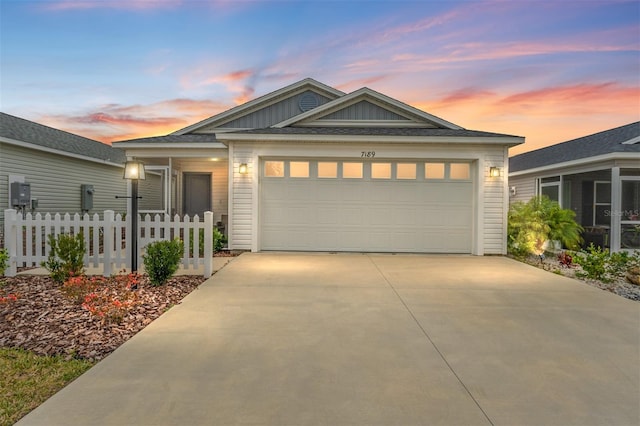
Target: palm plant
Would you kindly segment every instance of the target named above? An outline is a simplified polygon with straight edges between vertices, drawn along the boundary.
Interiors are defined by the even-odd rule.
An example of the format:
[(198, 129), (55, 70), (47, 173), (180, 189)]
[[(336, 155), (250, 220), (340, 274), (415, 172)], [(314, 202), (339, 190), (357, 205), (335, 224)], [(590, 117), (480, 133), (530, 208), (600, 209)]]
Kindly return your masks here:
[(509, 251), (517, 256), (525, 256), (529, 254), (541, 255), (544, 251), (545, 243), (550, 240), (560, 241), (565, 247), (573, 249), (578, 248), (582, 240), (581, 233), (583, 229), (575, 220), (575, 214), (572, 210), (560, 208), (559, 204), (545, 196), (535, 196), (528, 203), (516, 202), (511, 205), (508, 216), (508, 241)]

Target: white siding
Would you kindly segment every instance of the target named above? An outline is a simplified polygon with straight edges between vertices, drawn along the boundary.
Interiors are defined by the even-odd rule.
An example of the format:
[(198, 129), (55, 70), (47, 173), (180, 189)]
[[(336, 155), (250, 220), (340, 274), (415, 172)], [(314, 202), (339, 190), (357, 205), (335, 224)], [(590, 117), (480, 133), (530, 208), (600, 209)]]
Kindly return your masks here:
[[(502, 147), (488, 148), (484, 158), (484, 169), (481, 175), (484, 180), (484, 191), (480, 196), (484, 198), (483, 209), (483, 226), (484, 254), (506, 254), (506, 233), (505, 210), (507, 207), (505, 199), (506, 189), (505, 184), (506, 178), (506, 153)], [(499, 167), (502, 171), (503, 176), (497, 177), (489, 177), (489, 169), (492, 167)]]
[[(476, 170), (478, 181), (475, 202), (475, 212), (477, 220), (474, 226), (475, 237), (474, 252), (478, 254), (506, 254), (506, 212), (508, 201), (506, 182), (506, 168), (507, 150), (500, 146), (491, 146), (483, 147), (477, 144), (464, 146), (438, 145), (360, 144), (335, 143), (325, 144), (308, 143), (304, 144), (262, 142), (260, 143), (233, 143), (230, 147), (231, 175), (233, 180), (229, 195), (233, 200), (230, 210), (231, 221), (230, 236), (230, 247), (234, 249), (257, 250), (259, 246), (257, 239), (259, 234), (258, 230), (259, 204), (257, 200), (259, 187), (258, 180), (260, 158), (347, 158), (358, 159), (362, 151), (376, 150), (376, 160), (385, 158), (412, 159), (440, 159), (453, 160), (458, 159), (472, 161)], [(492, 165), (503, 169), (503, 176), (496, 178), (489, 177), (489, 169)], [(239, 175), (238, 170), (240, 163), (247, 163), (249, 168), (248, 175)]]
[(31, 199), (38, 199), (39, 204), (36, 212), (65, 213), (73, 213), (80, 212), (81, 184), (89, 184), (94, 186), (94, 208), (89, 213), (100, 213), (108, 209), (123, 213), (126, 212), (126, 199), (116, 199), (115, 195), (127, 195), (127, 181), (123, 179), (123, 168), (113, 165), (98, 163), (30, 149), (7, 144), (0, 143), (0, 223), (4, 222), (4, 209), (9, 208), (8, 193), (8, 175), (19, 175), (25, 177), (25, 181), (31, 184)]
[(516, 196), (510, 196), (510, 203), (519, 201), (526, 202), (535, 196), (536, 190), (536, 178), (530, 175), (526, 176), (509, 177), (509, 188), (515, 187), (516, 192)]
[[(233, 180), (232, 192), (233, 192), (231, 229), (229, 231), (230, 243), (230, 247), (234, 249), (245, 250), (252, 250), (254, 217), (253, 212), (254, 179), (257, 181), (258, 172), (256, 163), (254, 159), (253, 148), (251, 145), (233, 145), (231, 164)], [(246, 162), (248, 166), (248, 174), (242, 176), (239, 172), (239, 165)]]

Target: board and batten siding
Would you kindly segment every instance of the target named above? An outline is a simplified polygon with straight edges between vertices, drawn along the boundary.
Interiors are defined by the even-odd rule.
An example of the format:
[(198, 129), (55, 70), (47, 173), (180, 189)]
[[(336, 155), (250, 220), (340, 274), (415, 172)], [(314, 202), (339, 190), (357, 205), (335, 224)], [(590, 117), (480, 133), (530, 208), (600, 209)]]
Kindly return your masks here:
[(303, 112), (300, 107), (300, 98), (306, 95), (311, 95), (315, 96), (319, 106), (324, 104), (332, 100), (327, 97), (310, 90), (307, 90), (297, 95), (287, 98), (249, 114), (222, 124), (217, 123), (199, 130), (198, 133), (206, 133), (218, 130), (218, 127), (231, 128), (266, 128), (295, 116)]
[(115, 165), (59, 155), (8, 144), (0, 143), (0, 222), (4, 224), (4, 209), (10, 208), (8, 197), (9, 176), (24, 176), (26, 182), (31, 184), (31, 199), (38, 199), (38, 207), (36, 213), (81, 213), (81, 184), (94, 185), (94, 207), (89, 213), (101, 213), (105, 210), (113, 210), (120, 214), (126, 212), (126, 199), (116, 199), (115, 195), (127, 195), (127, 182), (123, 177), (123, 168)]
[(330, 114), (321, 118), (319, 121), (328, 120), (401, 120), (403, 121), (408, 119), (400, 115), (367, 101), (362, 101), (355, 104)]
[[(508, 203), (508, 190), (506, 185), (507, 165), (507, 149), (500, 146), (483, 147), (479, 149), (477, 145), (452, 147), (442, 146), (426, 147), (406, 146), (402, 147), (385, 145), (375, 148), (381, 153), (385, 153), (384, 159), (442, 159), (453, 160), (458, 159), (471, 161), (475, 166), (476, 173), (475, 210), (477, 215), (474, 221), (475, 242), (473, 252), (477, 254), (506, 254), (506, 223)], [(273, 144), (230, 143), (229, 159), (232, 163), (229, 169), (229, 176), (232, 183), (229, 188), (230, 209), (229, 216), (230, 248), (242, 250), (259, 250), (258, 242), (253, 240), (258, 238), (258, 205), (257, 201), (259, 188), (259, 161), (262, 156), (278, 158), (352, 158), (362, 150), (361, 145), (343, 144), (318, 145), (312, 144), (305, 145)], [(489, 169), (492, 165), (503, 169), (503, 176), (496, 178), (489, 177)], [(248, 165), (249, 173), (245, 175), (239, 174), (239, 167), (243, 162)]]

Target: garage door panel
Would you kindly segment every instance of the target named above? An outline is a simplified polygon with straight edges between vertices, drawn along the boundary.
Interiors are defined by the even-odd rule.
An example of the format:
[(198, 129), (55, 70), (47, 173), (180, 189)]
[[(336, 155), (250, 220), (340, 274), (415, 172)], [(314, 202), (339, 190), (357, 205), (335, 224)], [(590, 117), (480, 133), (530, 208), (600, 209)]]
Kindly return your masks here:
[(260, 184), (260, 247), (264, 250), (355, 251), (392, 252), (429, 252), (470, 253), (471, 241), (473, 206), (473, 186), (471, 181), (433, 181), (419, 180), (371, 179), (368, 174), (369, 168), (365, 167), (365, 175), (360, 179), (324, 178), (311, 177), (307, 178), (264, 178)]

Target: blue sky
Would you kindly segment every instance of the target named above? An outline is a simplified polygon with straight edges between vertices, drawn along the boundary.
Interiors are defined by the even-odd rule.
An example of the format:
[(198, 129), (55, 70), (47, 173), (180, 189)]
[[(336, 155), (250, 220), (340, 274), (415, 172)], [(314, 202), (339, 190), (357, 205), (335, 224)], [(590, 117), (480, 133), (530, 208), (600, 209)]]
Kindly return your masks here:
[(0, 0), (0, 111), (107, 142), (168, 133), (309, 76), (346, 92), (366, 86), (469, 129), (492, 131), (525, 136), (528, 143), (513, 150), (514, 154), (640, 120), (640, 1), (334, 1), (46, 0), (34, 1)]

